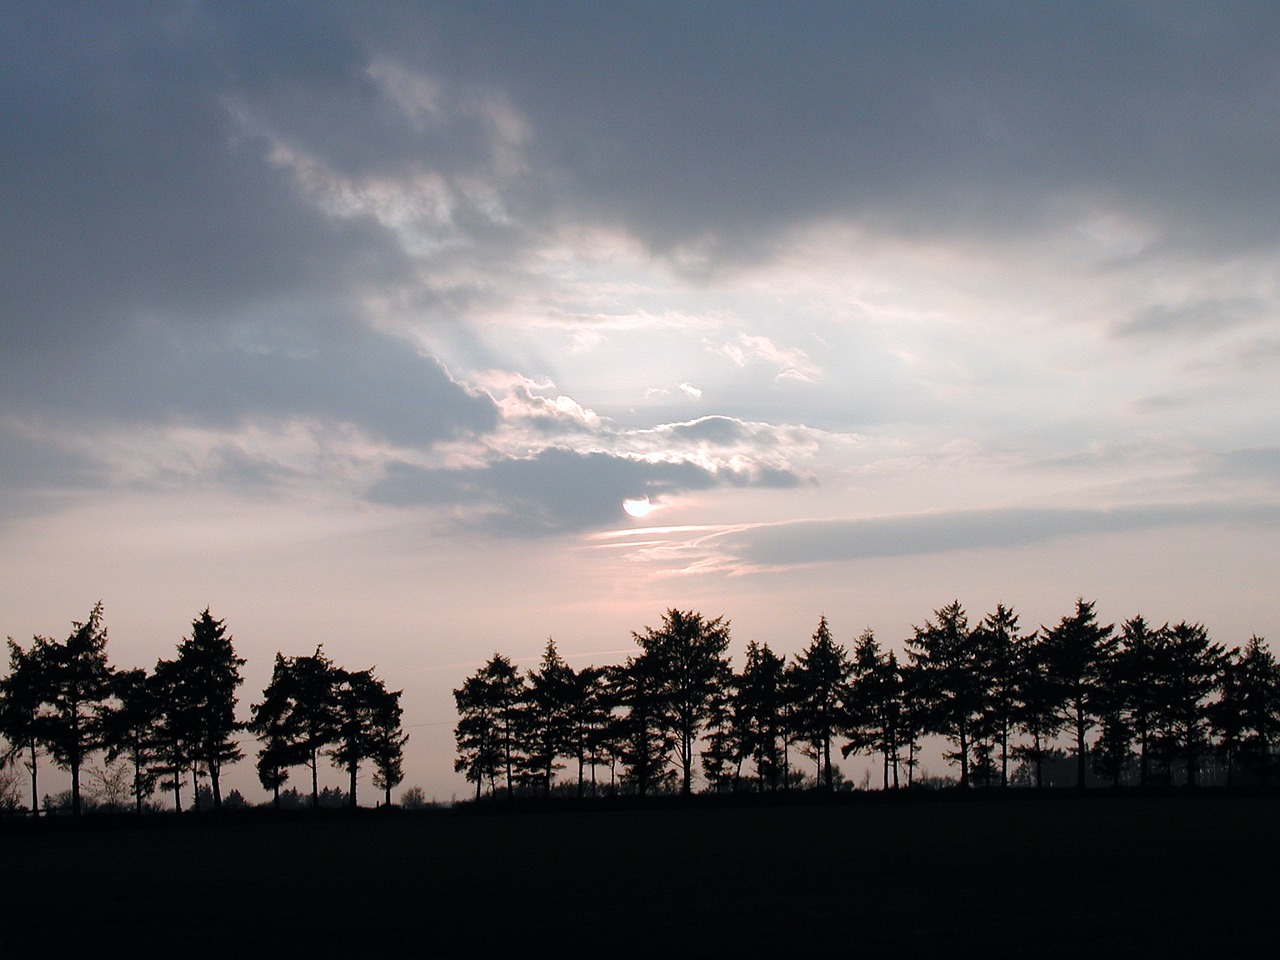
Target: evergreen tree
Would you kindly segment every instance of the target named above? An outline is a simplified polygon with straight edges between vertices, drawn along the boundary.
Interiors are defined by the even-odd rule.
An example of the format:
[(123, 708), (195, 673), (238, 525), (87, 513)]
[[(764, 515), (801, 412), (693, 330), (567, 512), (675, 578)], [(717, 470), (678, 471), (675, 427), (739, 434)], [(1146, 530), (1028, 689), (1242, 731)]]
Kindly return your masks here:
[(570, 749), (570, 713), (575, 687), (573, 671), (559, 655), (553, 639), (548, 638), (539, 668), (529, 672), (524, 735), (525, 761), (531, 779), (539, 783), (544, 796), (550, 796), (555, 771), (564, 767), (557, 762), (559, 757), (567, 755)]
[(39, 814), (38, 763), (41, 740), (42, 710), (47, 684), (42, 653), (52, 641), (36, 636), (30, 651), (24, 651), (11, 637), (7, 640), (9, 656), (9, 673), (0, 683), (0, 734), (11, 746), (8, 755), (2, 758), (6, 763), (16, 762), (18, 752), (26, 752), (25, 764), (30, 777), (32, 796), (31, 808), (33, 816)]
[(785, 659), (773, 653), (767, 644), (759, 645), (752, 641), (748, 644), (743, 672), (736, 680), (734, 690), (736, 705), (735, 711), (742, 734), (741, 752), (752, 759), (758, 789), (776, 791), (785, 782), (784, 751), (787, 685)]
[(945, 737), (956, 746), (948, 758), (959, 762), (961, 774), (959, 784), (963, 788), (970, 786), (970, 750), (975, 726), (989, 700), (989, 681), (982, 673), (981, 647), (976, 632), (969, 630), (967, 616), (958, 600), (935, 611), (933, 620), (913, 629), (914, 635), (908, 642), (910, 657), (918, 669), (931, 730)]
[(1221, 749), (1227, 764), (1229, 785), (1233, 782), (1238, 769), (1254, 782), (1266, 782), (1270, 775), (1275, 751), (1280, 739), (1280, 664), (1260, 637), (1253, 635), (1243, 650), (1235, 650), (1225, 663), (1221, 698), (1210, 710), (1221, 737)]
[(484, 669), (464, 680), (462, 686), (453, 691), (458, 718), (455, 730), (456, 757), (454, 767), (476, 785), (476, 801), (480, 799), (484, 781), (494, 782), (501, 757), (497, 709), (489, 690)]
[(386, 689), (370, 670), (352, 671), (334, 667), (334, 737), (332, 747), (327, 751), (334, 764), (347, 772), (350, 781), (346, 802), (352, 809), (358, 808), (358, 774), (361, 761), (372, 758), (374, 751), (374, 713), (379, 697)]
[(569, 753), (576, 761), (577, 797), (583, 797), (585, 789), (585, 770), (590, 765), (593, 794), (595, 790), (597, 766), (604, 762), (603, 741), (608, 724), (610, 710), (606, 693), (605, 670), (591, 666), (569, 674), (570, 687), (568, 691), (566, 743)]
[(110, 764), (123, 756), (127, 758), (133, 770), (133, 791), (136, 813), (143, 813), (145, 800), (153, 794), (156, 786), (155, 759), (155, 730), (160, 714), (160, 704), (156, 694), (156, 685), (143, 669), (116, 671), (112, 681), (113, 696), (116, 704), (104, 714), (105, 744), (107, 748), (107, 759)]
[(995, 611), (987, 615), (974, 631), (979, 669), (986, 679), (987, 696), (975, 724), (975, 740), (989, 746), (999, 759), (1000, 787), (1008, 787), (1010, 740), (1016, 721), (1018, 698), (1018, 662), (1027, 639), (1019, 633), (1019, 617), (1012, 608), (999, 603)]
[(1029, 764), (1034, 773), (1034, 783), (1037, 788), (1044, 787), (1044, 763), (1051, 749), (1052, 740), (1061, 728), (1063, 722), (1059, 708), (1061, 698), (1060, 689), (1048, 667), (1049, 647), (1042, 634), (1035, 632), (1022, 638), (1014, 664), (1015, 680), (1014, 725), (1031, 741), (1014, 748), (1013, 754)]
[(403, 781), (403, 748), (409, 738), (402, 728), (402, 709), (400, 702), (402, 691), (388, 691), (380, 680), (372, 693), (370, 756), (374, 764), (373, 785), (384, 792), (384, 804), (391, 806), (391, 790)]
[(661, 628), (646, 627), (643, 634), (632, 633), (659, 682), (681, 775), (681, 790), (686, 795), (691, 793), (695, 743), (711, 719), (716, 698), (725, 688), (732, 674), (726, 652), (729, 642), (729, 623), (722, 618), (707, 620), (699, 613), (671, 608), (664, 614)]
[(828, 791), (834, 788), (831, 748), (832, 740), (845, 725), (843, 705), (847, 695), (847, 685), (853, 669), (845, 649), (834, 641), (825, 617), (823, 615), (808, 647), (797, 656), (792, 681), (795, 698), (794, 727), (800, 740), (809, 745), (818, 766), (818, 783)]
[(1209, 743), (1210, 732), (1209, 699), (1219, 690), (1227, 660), (1225, 647), (1210, 641), (1207, 631), (1201, 624), (1192, 624), (1182, 621), (1165, 631), (1169, 666), (1168, 682), (1165, 692), (1165, 703), (1170, 729), (1179, 755), (1185, 765), (1187, 786), (1196, 786), (1200, 763)]
[(340, 734), (340, 722), (338, 706), (338, 688), (342, 676), (319, 645), (313, 655), (291, 658), (288, 662), (288, 696), (284, 726), (288, 734), (284, 759), (284, 766), (307, 765), (311, 774), (313, 808), (318, 808), (320, 800), (318, 782), (319, 759), (325, 748), (338, 741)]
[(1156, 754), (1159, 737), (1161, 692), (1169, 670), (1165, 627), (1152, 629), (1142, 616), (1138, 615), (1124, 622), (1107, 673), (1109, 685), (1113, 693), (1112, 705), (1118, 700), (1124, 711), (1124, 717), (1132, 739), (1138, 745), (1138, 786), (1147, 787), (1151, 779), (1151, 762)]
[(102, 743), (101, 714), (111, 693), (110, 683), (112, 671), (106, 655), (107, 631), (102, 622), (103, 608), (99, 601), (85, 622), (74, 622), (72, 631), (64, 643), (49, 641), (39, 643), (44, 687), (43, 701), (51, 707), (48, 714), (40, 718), (41, 738), (58, 765), (71, 772), (71, 794), (72, 814), (78, 816), (82, 809), (80, 775), (85, 758)]
[(888, 790), (892, 779), (896, 786), (901, 688), (895, 656), (883, 652), (872, 630), (868, 626), (855, 643), (852, 658), (853, 667), (848, 688), (845, 732), (851, 740), (841, 750), (842, 756), (847, 757), (855, 751), (864, 750), (881, 753), (882, 788)]
[(199, 725), (192, 706), (194, 701), (188, 690), (190, 675), (175, 661), (159, 660), (148, 682), (155, 711), (152, 731), (153, 775), (158, 776), (162, 789), (173, 792), (175, 812), (182, 812), (182, 790), (185, 772), (191, 770), (193, 802), (198, 805), (198, 779), (197, 758), (199, 754)]
[(262, 742), (255, 761), (260, 784), (272, 792), (274, 805), (278, 810), (281, 806), (280, 789), (288, 780), (288, 759), (292, 732), (289, 726), (290, 719), (289, 663), (281, 653), (277, 653), (270, 682), (264, 691), (262, 702), (252, 705), (252, 716), (248, 728)]
[(1050, 677), (1058, 692), (1058, 703), (1065, 722), (1074, 733), (1077, 768), (1077, 789), (1085, 786), (1086, 759), (1090, 752), (1086, 737), (1096, 720), (1101, 679), (1105, 664), (1114, 646), (1113, 625), (1102, 626), (1097, 623), (1093, 603), (1079, 598), (1073, 615), (1064, 616), (1053, 629), (1044, 629), (1046, 661)]
[(246, 661), (235, 654), (232, 637), (227, 635), (225, 621), (215, 619), (207, 608), (192, 621), (191, 636), (179, 643), (176, 667), (183, 675), (182, 691), (187, 700), (183, 707), (190, 719), (193, 751), (203, 764), (209, 778), (214, 809), (219, 811), (223, 805), (219, 779), (223, 765), (237, 761), (244, 755), (233, 737), (243, 726), (235, 720), (236, 690), (242, 682), (240, 671)]
[(675, 774), (667, 768), (674, 740), (670, 733), (674, 725), (667, 714), (666, 679), (652, 658), (643, 655), (627, 659), (623, 665), (611, 669), (609, 677), (612, 698), (620, 710), (612, 719), (609, 744), (624, 768), (624, 781), (630, 790), (641, 796), (663, 788)]

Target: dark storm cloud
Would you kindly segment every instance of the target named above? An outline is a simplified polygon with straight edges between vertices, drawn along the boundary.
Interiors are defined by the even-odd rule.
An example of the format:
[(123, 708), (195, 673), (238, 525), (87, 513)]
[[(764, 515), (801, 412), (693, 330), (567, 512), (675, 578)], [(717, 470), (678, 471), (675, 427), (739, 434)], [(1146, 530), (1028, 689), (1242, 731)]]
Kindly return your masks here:
[(436, 506), (466, 505), (471, 510), (478, 507), (482, 513), (468, 512), (462, 523), (494, 532), (533, 536), (580, 531), (617, 523), (622, 519), (621, 506), (623, 499), (646, 497), (658, 499), (665, 495), (720, 486), (794, 486), (799, 480), (785, 471), (767, 470), (756, 473), (712, 472), (690, 462), (651, 462), (598, 453), (584, 454), (549, 448), (531, 459), (503, 459), (483, 467), (460, 470), (427, 469), (404, 463), (393, 464), (367, 495), (371, 501), (399, 506), (431, 505)]
[(1033, 508), (996, 509), (829, 521), (814, 520), (754, 528), (727, 535), (722, 543), (735, 555), (748, 562), (765, 565), (790, 565), (918, 555), (982, 548), (1004, 548), (1044, 542), (1071, 536), (1122, 532), (1191, 524), (1225, 522), (1280, 523), (1280, 507), (1272, 504), (1236, 506), (1204, 503), (1159, 505), (1108, 510)]

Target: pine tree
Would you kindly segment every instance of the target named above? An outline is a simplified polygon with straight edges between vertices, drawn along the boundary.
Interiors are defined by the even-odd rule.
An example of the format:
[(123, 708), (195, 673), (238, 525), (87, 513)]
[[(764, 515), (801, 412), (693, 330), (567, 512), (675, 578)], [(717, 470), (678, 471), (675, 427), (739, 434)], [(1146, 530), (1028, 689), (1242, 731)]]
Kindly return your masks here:
[(41, 742), (42, 708), (47, 684), (42, 653), (52, 641), (36, 636), (30, 651), (24, 651), (12, 638), (8, 638), (9, 672), (0, 683), (0, 733), (11, 746), (10, 754), (2, 758), (7, 763), (15, 761), (20, 750), (26, 753), (26, 766), (30, 777), (32, 796), (31, 810), (34, 816), (39, 814), (38, 763)]
[(989, 698), (989, 681), (982, 673), (980, 641), (968, 627), (967, 616), (958, 600), (934, 612), (934, 620), (913, 628), (914, 635), (908, 642), (910, 658), (918, 669), (932, 731), (944, 736), (956, 746), (949, 758), (959, 762), (961, 774), (959, 784), (963, 788), (970, 786), (970, 751), (974, 729)]
[(262, 744), (257, 754), (256, 765), (259, 781), (265, 789), (272, 791), (274, 807), (280, 808), (280, 789), (288, 780), (288, 757), (292, 732), (289, 726), (290, 720), (289, 663), (281, 653), (277, 653), (270, 682), (264, 691), (262, 702), (252, 705), (252, 718), (248, 726)]
[(1208, 746), (1210, 727), (1209, 700), (1220, 687), (1227, 659), (1225, 647), (1211, 641), (1204, 626), (1183, 621), (1165, 631), (1170, 668), (1165, 695), (1165, 707), (1176, 746), (1186, 770), (1187, 786), (1196, 786), (1200, 761)]
[(570, 750), (570, 709), (575, 688), (573, 671), (559, 655), (553, 639), (548, 638), (539, 668), (529, 672), (525, 724), (525, 761), (530, 777), (540, 784), (544, 796), (550, 796), (555, 771), (564, 767), (557, 760)]
[(664, 613), (662, 626), (657, 629), (646, 627), (643, 634), (633, 633), (634, 638), (658, 678), (681, 775), (681, 791), (687, 795), (691, 793), (695, 743), (711, 719), (716, 696), (723, 691), (732, 674), (726, 652), (730, 641), (729, 623), (721, 617), (706, 621), (700, 613), (672, 608)]
[(99, 601), (85, 622), (74, 622), (72, 631), (64, 643), (49, 641), (39, 644), (44, 688), (43, 699), (51, 708), (47, 716), (41, 718), (41, 737), (57, 764), (71, 772), (72, 813), (78, 817), (82, 809), (80, 781), (81, 768), (87, 756), (102, 744), (101, 715), (111, 692), (110, 684), (112, 671), (106, 658), (107, 632), (102, 622), (103, 608)]
[(1064, 616), (1053, 629), (1044, 629), (1046, 661), (1050, 676), (1059, 693), (1059, 705), (1065, 722), (1074, 733), (1077, 768), (1077, 789), (1085, 786), (1086, 759), (1090, 752), (1086, 737), (1096, 720), (1101, 679), (1105, 663), (1114, 648), (1113, 625), (1099, 626), (1094, 613), (1094, 603), (1079, 598), (1073, 615)]
[(154, 793), (156, 783), (155, 762), (155, 730), (160, 714), (160, 704), (156, 695), (156, 686), (144, 669), (116, 671), (113, 677), (112, 690), (116, 705), (104, 714), (104, 729), (108, 763), (125, 756), (133, 768), (133, 791), (136, 813), (143, 813), (145, 800)]
[(1221, 699), (1210, 708), (1216, 728), (1221, 735), (1221, 750), (1227, 763), (1228, 783), (1232, 783), (1238, 768), (1252, 782), (1266, 782), (1271, 772), (1275, 750), (1280, 741), (1280, 664), (1261, 638), (1253, 635), (1243, 650), (1235, 650), (1225, 664)]
[(758, 789), (762, 792), (767, 788), (776, 791), (785, 781), (783, 742), (785, 738), (786, 692), (785, 659), (771, 651), (767, 644), (758, 645), (752, 640), (747, 647), (744, 670), (735, 683), (736, 715), (742, 731), (741, 751), (752, 759)]
[(214, 810), (222, 808), (220, 778), (223, 765), (238, 761), (243, 755), (233, 736), (243, 727), (235, 718), (236, 690), (242, 682), (240, 671), (246, 661), (235, 654), (232, 637), (227, 635), (225, 621), (215, 619), (208, 607), (192, 621), (191, 636), (179, 643), (176, 667), (183, 675), (182, 691), (188, 702), (182, 706), (188, 712), (192, 729), (192, 749), (203, 763), (210, 781)]
[(792, 681), (795, 698), (794, 727), (800, 740), (809, 745), (818, 767), (818, 783), (827, 790), (835, 788), (831, 752), (832, 741), (845, 724), (843, 705), (847, 696), (847, 685), (853, 668), (845, 648), (834, 641), (825, 617), (823, 615), (807, 649), (797, 655)]

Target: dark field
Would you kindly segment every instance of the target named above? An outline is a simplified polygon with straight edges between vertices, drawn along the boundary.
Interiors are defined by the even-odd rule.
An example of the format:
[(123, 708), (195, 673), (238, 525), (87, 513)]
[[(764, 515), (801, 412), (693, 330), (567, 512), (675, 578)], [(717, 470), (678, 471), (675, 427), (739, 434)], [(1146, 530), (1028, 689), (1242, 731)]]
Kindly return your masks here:
[(442, 956), (793, 956), (910, 957), (930, 955), (1048, 957), (1278, 955), (1276, 868), (1280, 851), (1280, 800), (1206, 795), (1149, 798), (1072, 797), (810, 804), (770, 807), (670, 807), (476, 815), (450, 812), (286, 819), (252, 816), (231, 820), (150, 818), (150, 825), (104, 822), (0, 825), (0, 957), (44, 956), (289, 957)]

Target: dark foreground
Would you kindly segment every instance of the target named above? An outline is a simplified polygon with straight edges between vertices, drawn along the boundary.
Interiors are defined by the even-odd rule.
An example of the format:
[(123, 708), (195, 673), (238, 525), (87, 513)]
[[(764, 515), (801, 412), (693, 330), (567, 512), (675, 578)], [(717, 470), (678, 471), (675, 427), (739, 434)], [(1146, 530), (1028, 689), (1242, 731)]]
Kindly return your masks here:
[(715, 808), (703, 806), (479, 815), (455, 812), (285, 819), (257, 816), (223, 820), (153, 817), (149, 826), (120, 822), (0, 825), (0, 955), (7, 959), (79, 955), (189, 958), (420, 956), (841, 956), (1176, 957), (1274, 955), (1278, 936), (1273, 914), (1280, 863), (1280, 799), (1205, 795), (1150, 798), (1073, 797)]

